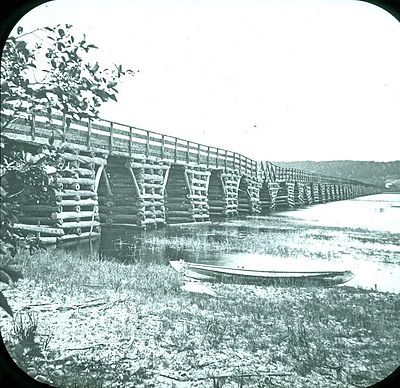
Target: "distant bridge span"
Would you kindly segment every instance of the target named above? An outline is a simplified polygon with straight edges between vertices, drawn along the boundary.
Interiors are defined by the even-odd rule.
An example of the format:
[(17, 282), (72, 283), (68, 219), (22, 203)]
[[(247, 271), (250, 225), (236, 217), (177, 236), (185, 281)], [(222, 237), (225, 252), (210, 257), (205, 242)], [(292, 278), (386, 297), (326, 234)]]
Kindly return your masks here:
[(34, 115), (28, 120), (18, 119), (1, 131), (4, 136), (24, 144), (28, 151), (49, 143), (48, 139), (53, 136), (68, 169), (57, 172), (56, 186), (50, 203), (32, 203), (24, 206), (20, 222), (14, 226), (23, 233), (34, 233), (44, 244), (77, 238), (98, 235), (104, 226), (121, 225), (140, 227), (155, 227), (171, 223), (202, 222), (217, 218), (267, 213), (277, 209), (291, 208), (352, 198), (381, 192), (378, 187), (368, 184), (291, 168), (281, 167), (267, 161), (256, 161), (238, 153), (155, 132), (100, 119), (73, 122), (68, 126), (64, 116), (53, 115), (50, 125), (44, 115)]

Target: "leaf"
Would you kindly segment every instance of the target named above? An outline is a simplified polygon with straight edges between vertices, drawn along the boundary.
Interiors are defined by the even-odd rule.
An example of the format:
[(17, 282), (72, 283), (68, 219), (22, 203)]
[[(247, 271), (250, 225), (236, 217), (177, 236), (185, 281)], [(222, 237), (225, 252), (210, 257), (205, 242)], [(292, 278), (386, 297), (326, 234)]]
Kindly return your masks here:
[(13, 313), (9, 305), (7, 300), (4, 296), (2, 292), (0, 290), (0, 307), (1, 307), (11, 316), (13, 316)]
[(7, 92), (5, 91), (9, 91), (9, 89), (8, 82), (6, 80), (2, 80), (1, 83), (1, 87), (2, 91)]
[(26, 47), (27, 43), (24, 41), (18, 41), (16, 44), (16, 49), (21, 50), (22, 50)]
[(17, 34), (20, 35), (23, 31), (23, 29), (20, 25), (17, 29)]
[(59, 29), (58, 32), (60, 36), (61, 37), (65, 36), (65, 33), (63, 29)]
[(88, 44), (87, 46), (88, 50), (89, 48), (93, 48), (98, 49), (98, 47), (96, 45), (92, 44)]
[(110, 81), (107, 85), (108, 88), (112, 88), (118, 84), (118, 82), (114, 81)]
[(95, 73), (99, 68), (99, 65), (96, 61), (96, 63), (93, 67), (89, 69), (91, 73)]
[(44, 29), (49, 31), (54, 32), (54, 29), (49, 27), (44, 27)]

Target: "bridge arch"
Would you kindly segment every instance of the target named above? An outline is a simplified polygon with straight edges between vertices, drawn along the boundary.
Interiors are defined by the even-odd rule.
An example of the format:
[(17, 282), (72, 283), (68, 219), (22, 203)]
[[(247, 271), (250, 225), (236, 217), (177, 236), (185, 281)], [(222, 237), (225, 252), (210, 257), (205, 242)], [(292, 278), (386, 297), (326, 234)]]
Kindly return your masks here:
[(288, 183), (285, 181), (280, 181), (279, 184), (279, 188), (277, 193), (276, 202), (276, 209), (284, 209), (289, 207), (289, 200), (288, 187)]
[(241, 216), (246, 216), (250, 214), (252, 209), (251, 204), (251, 197), (249, 191), (249, 184), (248, 180), (246, 176), (241, 176), (239, 180), (238, 187), (238, 215)]
[(260, 194), (259, 194), (261, 206), (261, 214), (264, 215), (271, 211), (272, 205), (272, 198), (268, 183), (265, 179), (260, 190)]
[(172, 164), (169, 170), (164, 192), (165, 212), (165, 219), (167, 223), (172, 223), (193, 222), (193, 212), (194, 208), (191, 197), (191, 188), (187, 174), (186, 169), (184, 165)]
[(222, 170), (212, 170), (209, 179), (207, 195), (208, 196), (209, 214), (211, 218), (216, 218), (221, 217), (225, 215), (226, 205), (226, 195), (224, 186), (222, 178)]

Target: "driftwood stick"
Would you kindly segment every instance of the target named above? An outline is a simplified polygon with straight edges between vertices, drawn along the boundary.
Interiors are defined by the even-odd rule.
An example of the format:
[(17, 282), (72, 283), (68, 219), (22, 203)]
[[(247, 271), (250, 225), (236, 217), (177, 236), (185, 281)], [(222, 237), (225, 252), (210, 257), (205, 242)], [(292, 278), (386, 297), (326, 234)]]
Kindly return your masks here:
[(104, 344), (100, 343), (101, 344), (96, 344), (89, 346), (78, 348), (68, 348), (65, 350), (70, 351), (77, 351), (93, 349), (93, 348), (106, 347), (107, 345), (108, 344)]
[(27, 305), (22, 308), (23, 309), (28, 309), (34, 307), (44, 307), (55, 308), (56, 310), (63, 309), (67, 310), (68, 309), (77, 309), (91, 307), (96, 307), (107, 303), (110, 301), (105, 301), (105, 300), (101, 298), (97, 298), (90, 301), (84, 303), (72, 305), (66, 305), (54, 303), (44, 303)]
[(252, 373), (247, 373), (239, 374), (235, 373), (222, 375), (215, 375), (199, 377), (191, 378), (183, 378), (175, 376), (171, 376), (166, 374), (160, 373), (159, 376), (165, 377), (176, 381), (185, 382), (190, 382), (206, 380), (210, 379), (235, 378), (233, 377), (240, 378), (255, 377), (259, 376), (259, 377), (263, 376), (270, 377), (275, 377), (290, 376), (290, 374), (288, 373), (269, 373), (259, 372), (256, 372)]

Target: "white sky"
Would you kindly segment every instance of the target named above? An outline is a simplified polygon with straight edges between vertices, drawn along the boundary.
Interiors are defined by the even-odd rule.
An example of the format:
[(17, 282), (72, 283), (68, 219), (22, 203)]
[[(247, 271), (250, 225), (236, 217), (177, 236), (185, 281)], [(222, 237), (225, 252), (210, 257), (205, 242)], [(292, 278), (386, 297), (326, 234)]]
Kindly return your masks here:
[(400, 158), (400, 24), (395, 18), (382, 9), (365, 2), (349, 0), (292, 1), (280, 0), (208, 0), (57, 0), (32, 10), (19, 23), (26, 31), (33, 27), (69, 23), (86, 33), (89, 42), (100, 46), (96, 53), (100, 63), (116, 63), (140, 72), (121, 85), (117, 103), (107, 103), (100, 114), (104, 118), (242, 153), (252, 158), (275, 161), (340, 159), (389, 161)]

